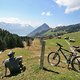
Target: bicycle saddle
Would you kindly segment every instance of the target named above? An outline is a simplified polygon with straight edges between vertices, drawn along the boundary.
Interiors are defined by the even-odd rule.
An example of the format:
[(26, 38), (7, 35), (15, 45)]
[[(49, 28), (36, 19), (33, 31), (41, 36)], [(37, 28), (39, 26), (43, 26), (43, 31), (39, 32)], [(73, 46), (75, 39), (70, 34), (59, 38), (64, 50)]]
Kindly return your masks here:
[(57, 43), (56, 43), (58, 46), (63, 47), (61, 44)]

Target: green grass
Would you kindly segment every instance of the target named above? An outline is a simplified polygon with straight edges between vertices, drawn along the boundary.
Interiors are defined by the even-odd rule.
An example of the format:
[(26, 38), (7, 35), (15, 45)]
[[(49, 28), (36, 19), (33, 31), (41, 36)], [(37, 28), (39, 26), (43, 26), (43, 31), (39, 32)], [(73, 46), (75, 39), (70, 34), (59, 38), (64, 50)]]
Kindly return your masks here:
[(64, 31), (60, 31), (54, 32), (54, 29), (51, 29), (46, 32), (42, 34), (44, 35), (42, 36), (49, 36), (50, 35), (55, 36), (56, 34), (67, 33)]
[(80, 31), (78, 32), (66, 34), (63, 36), (65, 37), (69, 36), (71, 39), (75, 39), (75, 43), (71, 43), (71, 45), (80, 45)]
[(54, 35), (56, 33), (51, 31), (53, 29), (50, 29), (50, 30), (44, 33), (43, 35)]
[(32, 44), (31, 48), (28, 49), (27, 47), (23, 48), (16, 48), (12, 50), (15, 51), (16, 55), (15, 53), (15, 56), (23, 56), (23, 63), (26, 67), (26, 71), (19, 74), (15, 76), (10, 77), (6, 77), (2, 79), (1, 79), (2, 73), (3, 75), (4, 69), (2, 63), (2, 61), (6, 59), (7, 57), (8, 59), (7, 54), (10, 50), (8, 50), (4, 51), (1, 55), (0, 53), (0, 80), (76, 80), (80, 80), (80, 73), (79, 73), (75, 71), (70, 69), (70, 70), (67, 69), (67, 65), (62, 55), (61, 56), (62, 61), (61, 62), (58, 67), (54, 67), (49, 65), (47, 61), (47, 55), (50, 53), (48, 52), (55, 51), (58, 49), (58, 45), (57, 47), (56, 42), (58, 42), (64, 46), (64, 48), (69, 49), (69, 47), (67, 43), (65, 42), (64, 37), (65, 36), (70, 36), (71, 38), (75, 38), (76, 40), (76, 42), (75, 43), (71, 43), (71, 45), (78, 45), (80, 44), (79, 40), (80, 42), (80, 36), (79, 38), (80, 32), (76, 32), (78, 33), (65, 34), (67, 35), (62, 36), (62, 39), (56, 39), (58, 38), (50, 39), (46, 40), (46, 45), (45, 52), (44, 65), (45, 69), (43, 70), (40, 69), (40, 52), (41, 54), (40, 50), (41, 46), (38, 40), (34, 40), (33, 44)]

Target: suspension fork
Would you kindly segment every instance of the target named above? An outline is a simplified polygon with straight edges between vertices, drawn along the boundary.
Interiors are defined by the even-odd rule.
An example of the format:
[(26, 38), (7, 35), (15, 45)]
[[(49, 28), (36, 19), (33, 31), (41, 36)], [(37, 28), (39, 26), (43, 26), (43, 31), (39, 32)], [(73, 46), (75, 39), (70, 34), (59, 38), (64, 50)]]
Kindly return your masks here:
[(60, 51), (55, 52), (55, 55), (53, 57), (54, 60), (56, 56), (60, 54), (57, 53)]

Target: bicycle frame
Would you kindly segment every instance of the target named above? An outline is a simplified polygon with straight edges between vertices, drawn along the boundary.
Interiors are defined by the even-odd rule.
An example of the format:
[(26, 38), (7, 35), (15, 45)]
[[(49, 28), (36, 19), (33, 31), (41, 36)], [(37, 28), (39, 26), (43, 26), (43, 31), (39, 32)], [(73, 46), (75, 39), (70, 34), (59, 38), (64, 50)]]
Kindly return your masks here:
[(69, 51), (65, 49), (64, 50), (61, 46), (57, 51), (62, 53), (62, 54), (67, 61), (68, 61), (68, 59), (64, 53), (63, 51), (65, 51), (72, 54), (73, 53)]

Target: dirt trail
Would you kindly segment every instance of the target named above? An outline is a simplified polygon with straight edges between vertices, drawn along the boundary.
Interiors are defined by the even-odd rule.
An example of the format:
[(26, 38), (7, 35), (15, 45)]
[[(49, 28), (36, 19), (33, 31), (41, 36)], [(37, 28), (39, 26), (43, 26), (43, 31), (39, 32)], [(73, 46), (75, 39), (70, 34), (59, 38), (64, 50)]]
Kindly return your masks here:
[[(41, 55), (41, 45), (39, 39), (35, 39), (32, 43), (31, 47), (29, 49), (33, 54), (32, 57), (40, 57)], [(44, 55), (47, 56), (47, 54)], [(27, 47), (25, 48), (28, 49)]]

